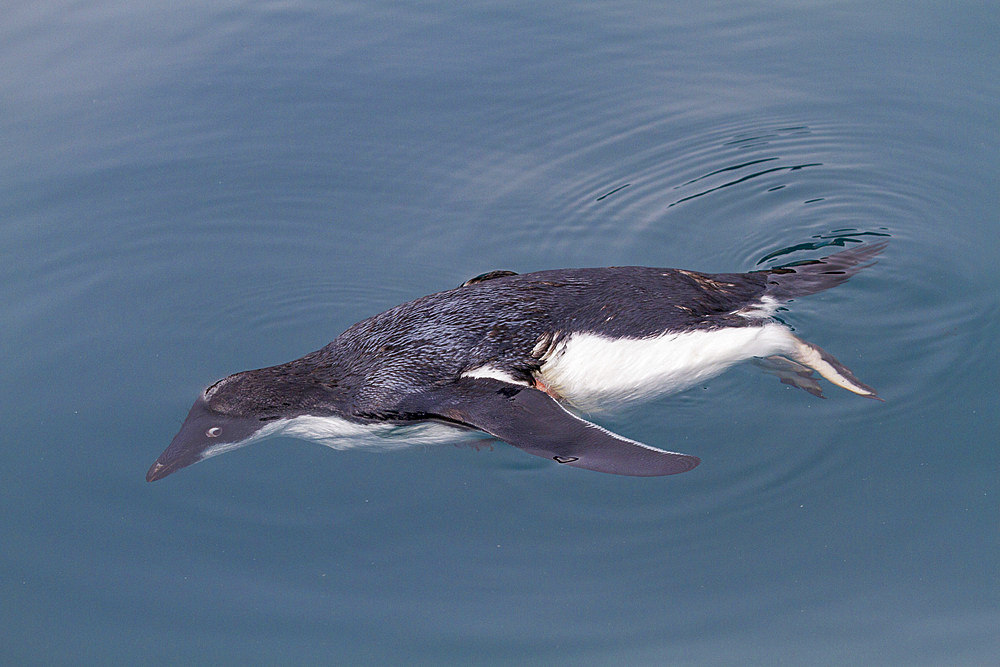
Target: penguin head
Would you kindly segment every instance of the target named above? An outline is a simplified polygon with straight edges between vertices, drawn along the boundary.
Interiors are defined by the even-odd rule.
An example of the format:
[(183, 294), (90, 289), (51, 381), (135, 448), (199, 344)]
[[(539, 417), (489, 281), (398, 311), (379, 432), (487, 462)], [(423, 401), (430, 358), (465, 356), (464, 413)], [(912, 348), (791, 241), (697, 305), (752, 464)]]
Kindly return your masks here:
[(156, 481), (176, 471), (210, 457), (244, 446), (264, 436), (271, 430), (268, 426), (281, 419), (280, 415), (270, 415), (265, 405), (261, 405), (261, 396), (254, 389), (260, 384), (255, 380), (253, 370), (229, 376), (207, 388), (194, 403), (180, 429), (170, 444), (152, 465), (146, 475), (147, 482)]

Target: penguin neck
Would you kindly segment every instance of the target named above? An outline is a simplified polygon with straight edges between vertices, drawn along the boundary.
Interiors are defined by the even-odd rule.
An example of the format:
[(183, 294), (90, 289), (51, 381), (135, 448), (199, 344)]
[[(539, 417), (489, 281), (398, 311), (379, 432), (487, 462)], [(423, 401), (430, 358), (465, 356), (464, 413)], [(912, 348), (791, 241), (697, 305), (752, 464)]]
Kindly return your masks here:
[(274, 366), (246, 372), (247, 377), (240, 387), (240, 392), (246, 401), (241, 412), (254, 413), (263, 421), (292, 418), (304, 415), (325, 416), (346, 416), (351, 414), (357, 393), (358, 380), (347, 367), (335, 358), (324, 359), (319, 362), (311, 354), (300, 359)]

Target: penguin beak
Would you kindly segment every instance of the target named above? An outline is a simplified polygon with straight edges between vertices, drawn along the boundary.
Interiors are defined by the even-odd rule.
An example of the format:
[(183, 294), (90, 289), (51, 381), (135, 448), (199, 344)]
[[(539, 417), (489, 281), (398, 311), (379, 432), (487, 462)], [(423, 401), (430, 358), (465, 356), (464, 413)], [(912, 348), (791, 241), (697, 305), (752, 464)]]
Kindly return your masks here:
[(179, 431), (170, 444), (148, 470), (146, 477), (147, 482), (156, 481), (212, 455), (241, 446), (259, 429), (259, 422), (252, 419), (228, 416), (213, 411), (202, 396), (194, 404)]
[(162, 463), (158, 460), (151, 466), (146, 475), (146, 482), (152, 482), (160, 479), (185, 466), (179, 465), (171, 465)]

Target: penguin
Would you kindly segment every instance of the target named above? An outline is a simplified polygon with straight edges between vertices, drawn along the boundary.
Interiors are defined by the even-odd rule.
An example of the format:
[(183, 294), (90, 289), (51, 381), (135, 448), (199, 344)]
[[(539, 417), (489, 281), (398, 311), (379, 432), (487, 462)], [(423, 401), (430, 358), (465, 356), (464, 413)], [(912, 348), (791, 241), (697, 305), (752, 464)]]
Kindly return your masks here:
[(825, 257), (747, 273), (709, 274), (686, 270), (635, 266), (546, 270), (524, 274), (498, 270), (472, 278), (460, 286), (409, 301), (351, 326), (325, 347), (283, 364), (236, 373), (211, 384), (198, 396), (175, 438), (148, 470), (146, 481), (157, 481), (189, 465), (273, 435), (291, 435), (340, 449), (400, 433), (407, 442), (455, 436), (455, 428), (476, 430), (560, 465), (629, 476), (660, 476), (687, 472), (699, 464), (700, 458), (644, 444), (609, 431), (580, 415), (688, 388), (717, 375), (737, 362), (760, 359), (786, 382), (822, 397), (814, 371), (833, 384), (866, 398), (882, 399), (826, 350), (797, 336), (773, 315), (782, 303), (839, 285), (873, 262), (887, 245), (883, 243), (861, 245)]

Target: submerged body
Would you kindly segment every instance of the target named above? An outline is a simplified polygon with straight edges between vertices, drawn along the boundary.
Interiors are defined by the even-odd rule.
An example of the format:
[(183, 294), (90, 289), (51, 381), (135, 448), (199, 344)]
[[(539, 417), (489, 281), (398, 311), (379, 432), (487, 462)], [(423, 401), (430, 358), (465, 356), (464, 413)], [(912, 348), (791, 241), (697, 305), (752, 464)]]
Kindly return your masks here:
[(432, 422), (478, 429), (532, 453), (569, 465), (628, 475), (664, 475), (692, 469), (699, 462), (696, 457), (660, 450), (611, 433), (568, 412), (563, 406), (588, 411), (689, 387), (719, 373), (735, 363), (752, 358), (781, 358), (784, 379), (816, 394), (820, 392), (808, 369), (855, 393), (877, 399), (874, 391), (823, 350), (794, 336), (787, 327), (770, 317), (781, 302), (840, 284), (872, 260), (884, 244), (859, 247), (799, 265), (749, 273), (715, 274), (643, 267), (550, 270), (521, 275), (501, 271), (482, 275), (454, 289), (425, 296), (355, 324), (324, 348), (286, 364), (235, 374), (212, 384), (195, 403), (179, 434), (146, 475), (151, 482), (184, 466), (279, 432), (336, 445), (373, 433), (384, 435), (395, 428)]

